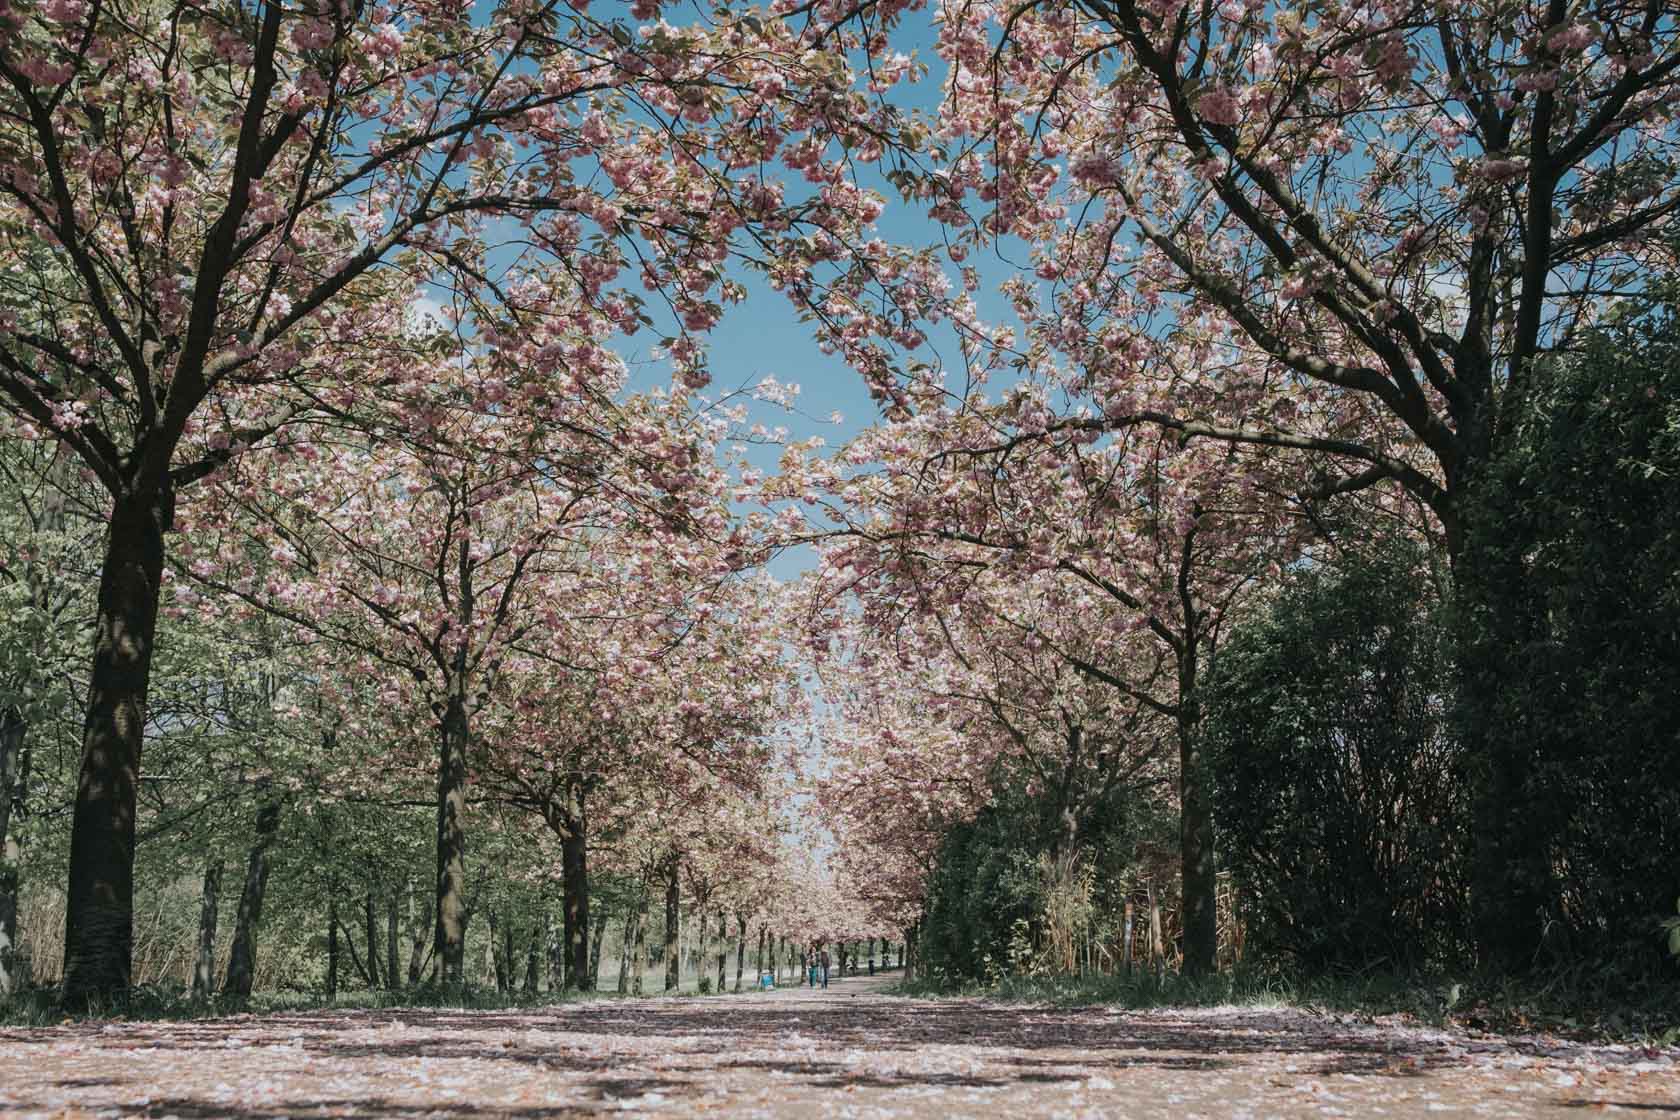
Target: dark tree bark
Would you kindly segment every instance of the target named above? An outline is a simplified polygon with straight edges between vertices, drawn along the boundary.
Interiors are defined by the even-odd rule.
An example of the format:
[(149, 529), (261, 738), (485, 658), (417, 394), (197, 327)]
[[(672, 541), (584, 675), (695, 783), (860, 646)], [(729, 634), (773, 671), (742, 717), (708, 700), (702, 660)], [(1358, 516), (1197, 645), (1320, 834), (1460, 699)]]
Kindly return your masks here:
[(1180, 754), (1181, 816), (1180, 831), (1184, 940), (1183, 972), (1192, 977), (1212, 974), (1217, 969), (1217, 884), (1214, 847), (1211, 777), (1202, 752), (1196, 689), (1198, 684), (1197, 623), (1188, 590), (1184, 593), (1187, 639), (1179, 656), (1179, 698), (1177, 719)]
[(76, 1009), (125, 1000), (132, 973), (133, 864), (138, 780), (164, 555), (163, 535), (172, 521), (173, 501), (160, 464), (149, 481), (140, 481), (113, 500), (98, 595), (94, 652), (84, 726), (82, 756), (71, 826), (62, 998), (65, 1007)]
[(22, 985), (17, 925), (21, 876), (20, 869), (22, 848), (14, 827), (22, 818), (28, 777), (29, 756), (26, 747), (26, 723), (17, 707), (8, 705), (0, 709), (0, 996), (9, 994)]
[(590, 907), (587, 859), (587, 785), (580, 775), (570, 775), (567, 780), (561, 804), (553, 808), (550, 824), (561, 840), (563, 910), (565, 957), (568, 987), (583, 991), (591, 976), (589, 946), (589, 913)]
[(501, 991), (510, 992), (514, 990), (515, 964), (515, 930), (511, 920), (505, 920), (502, 929), (502, 952), (498, 978)]
[(200, 999), (209, 997), (215, 989), (215, 944), (219, 906), (219, 890), (225, 861), (219, 856), (214, 856), (207, 862), (201, 897), (201, 912), (198, 933), (197, 950), (191, 988), (193, 996)]
[(680, 908), (679, 861), (674, 858), (668, 862), (665, 889), (665, 967), (664, 990), (671, 991), (678, 989), (680, 984), (681, 947), (680, 942)]
[(241, 1000), (250, 998), (254, 978), (256, 930), (261, 917), (270, 865), (269, 850), (279, 826), (282, 802), (278, 796), (270, 794), (261, 802), (256, 816), (254, 837), (248, 860), (245, 880), (238, 908), (227, 973), (223, 985), (223, 993)]
[(464, 698), (460, 693), (460, 680), (447, 701), (439, 738), (439, 768), (437, 794), (436, 867), (434, 953), (441, 966), (443, 986), (459, 988), (463, 983), (466, 915), (466, 887), (464, 825), (466, 799), (468, 724)]

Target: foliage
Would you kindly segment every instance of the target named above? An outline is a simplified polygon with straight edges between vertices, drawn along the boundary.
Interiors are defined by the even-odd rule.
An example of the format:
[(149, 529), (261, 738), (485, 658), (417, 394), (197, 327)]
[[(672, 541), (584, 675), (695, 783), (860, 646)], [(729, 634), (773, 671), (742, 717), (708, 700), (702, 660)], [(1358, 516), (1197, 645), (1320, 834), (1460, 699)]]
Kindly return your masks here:
[(1202, 697), (1226, 860), (1237, 876), (1249, 954), (1283, 958), (1306, 969), (1383, 967), (1402, 971), (1449, 962), (1462, 950), (1465, 927), (1466, 798), (1460, 753), (1448, 727), (1450, 657), (1424, 555), (1414, 548), (1394, 547), (1295, 572), (1273, 604), (1226, 640)]
[(1660, 959), (1650, 925), (1680, 894), (1680, 425), (1680, 321), (1671, 302), (1593, 333), (1577, 353), (1540, 364), (1512, 425), (1512, 437), (1482, 483), (1481, 512), (1459, 609), (1465, 685), (1459, 716), (1468, 734), (1499, 735), (1522, 746), (1522, 759), (1503, 793), (1524, 806), (1520, 832), (1500, 839), (1531, 853), (1525, 865), (1540, 913), (1524, 915), (1545, 925), (1547, 956), (1610, 962), (1631, 954), (1652, 964)]

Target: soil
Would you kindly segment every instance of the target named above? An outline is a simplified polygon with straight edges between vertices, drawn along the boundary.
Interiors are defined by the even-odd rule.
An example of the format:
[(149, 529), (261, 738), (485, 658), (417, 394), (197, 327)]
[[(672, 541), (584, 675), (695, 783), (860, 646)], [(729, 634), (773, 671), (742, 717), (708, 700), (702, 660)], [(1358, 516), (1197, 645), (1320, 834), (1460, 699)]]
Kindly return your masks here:
[(661, 1116), (802, 1117), (1067, 1117), (1576, 1116), (1589, 1113), (1680, 1115), (1680, 1049), (1590, 1045), (1542, 1036), (1498, 1037), (1290, 1009), (1121, 1010), (1104, 1007), (1066, 1009), (966, 999), (911, 999), (882, 994), (883, 979), (847, 979), (815, 992), (801, 988), (718, 997), (596, 1001), (521, 1011), (388, 1010), (293, 1013), (182, 1022), (84, 1022), (48, 1028), (0, 1029), (0, 1114), (37, 1116), (324, 1117), (575, 1117), (627, 1112)]

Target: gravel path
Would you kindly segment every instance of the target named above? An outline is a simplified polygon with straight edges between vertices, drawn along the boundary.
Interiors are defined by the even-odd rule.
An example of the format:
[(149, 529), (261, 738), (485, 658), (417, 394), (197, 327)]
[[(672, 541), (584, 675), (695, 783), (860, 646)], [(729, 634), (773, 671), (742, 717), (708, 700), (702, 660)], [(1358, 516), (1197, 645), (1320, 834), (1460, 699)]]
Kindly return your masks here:
[(799, 989), (716, 998), (604, 1000), (544, 1010), (505, 1012), (410, 1010), (298, 1013), (178, 1023), (90, 1023), (38, 1029), (0, 1029), (0, 1114), (43, 1116), (319, 1117), (330, 1116), (574, 1117), (629, 1112), (668, 1116), (795, 1117), (1033, 1117), (1578, 1116), (1583, 1113), (1680, 1115), (1680, 1051), (1588, 1046), (1542, 1037), (1500, 1039), (1285, 1010), (1226, 1009), (1134, 1012), (1007, 1005), (980, 1000), (906, 999), (879, 994), (880, 980), (850, 979), (818, 992)]

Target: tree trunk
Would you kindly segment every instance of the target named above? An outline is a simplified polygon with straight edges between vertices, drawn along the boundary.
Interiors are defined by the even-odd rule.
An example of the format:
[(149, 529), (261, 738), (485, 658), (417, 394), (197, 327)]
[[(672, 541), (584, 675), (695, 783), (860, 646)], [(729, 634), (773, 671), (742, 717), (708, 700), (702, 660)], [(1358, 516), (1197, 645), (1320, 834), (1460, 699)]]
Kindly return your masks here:
[(747, 924), (745, 912), (736, 911), (737, 929), (737, 953), (734, 991), (738, 993), (741, 989), (745, 957)]
[(565, 961), (568, 987), (583, 991), (590, 975), (589, 938), (589, 887), (587, 863), (587, 790), (582, 780), (574, 775), (567, 780), (564, 804), (559, 811), (557, 821), (561, 842)]
[(636, 916), (633, 906), (627, 913), (622, 931), (621, 960), (616, 987), (617, 994), (627, 994), (631, 964), (631, 955), (634, 943)]
[(379, 941), (375, 895), (370, 889), (364, 896), (364, 923), (367, 948), (367, 977), (370, 990), (377, 990), (382, 986), (379, 967), (380, 945)]
[(502, 963), (499, 973), (500, 990), (512, 993), (515, 983), (515, 932), (512, 920), (505, 920), (502, 932)]
[(399, 950), (399, 903), (397, 895), (393, 893), (387, 898), (386, 929), (386, 959), (385, 976), (387, 989), (395, 990), (400, 987), (399, 974), (400, 955)]
[(679, 989), (681, 969), (679, 863), (675, 860), (671, 860), (667, 874), (665, 897), (665, 967), (664, 991), (673, 991)]
[(635, 917), (635, 935), (632, 950), (632, 994), (639, 996), (643, 993), (643, 975), (646, 962), (645, 935), (647, 900), (644, 896), (638, 905)]
[(329, 1003), (335, 1000), (338, 988), (339, 954), (337, 905), (336, 892), (329, 895), (328, 906), (328, 959), (326, 985), (326, 997)]
[(494, 907), (486, 911), (489, 935), (485, 945), (485, 950), (489, 967), (485, 970), (493, 977), (498, 992), (506, 992), (508, 984), (508, 973), (507, 964), (500, 945), (499, 935), (502, 931), (502, 924)]
[(249, 855), (245, 880), (238, 908), (227, 973), (223, 985), (223, 993), (241, 1000), (248, 999), (251, 994), (254, 976), (256, 930), (260, 920), (270, 867), (269, 850), (278, 829), (282, 803), (279, 796), (266, 794), (258, 809), (255, 824), (255, 834)]
[(25, 746), (27, 725), (18, 708), (9, 705), (0, 709), (0, 996), (8, 995), (22, 986), (17, 926), (21, 873), (22, 846), (14, 826), (22, 817), (27, 783), (28, 755)]
[(527, 948), (526, 967), (523, 988), (524, 994), (533, 996), (538, 993), (541, 968), (542, 945), (544, 938), (544, 923), (540, 920), (533, 924)]
[(696, 903), (695, 912), (698, 919), (698, 937), (695, 966), (695, 972), (700, 981), (704, 979), (709, 942), (708, 935), (707, 913), (704, 903)]
[(161, 478), (113, 500), (98, 593), (95, 642), (84, 725), (82, 757), (71, 826), (62, 993), (64, 1006), (77, 1009), (125, 999), (132, 975), (133, 865), (137, 792), (164, 553), (163, 535), (172, 520), (172, 498)]
[(198, 934), (197, 950), (191, 988), (193, 997), (201, 999), (208, 998), (215, 990), (215, 944), (219, 904), (219, 889), (225, 862), (218, 855), (207, 862), (201, 897), (201, 913)]
[(1214, 846), (1211, 777), (1200, 746), (1199, 717), (1195, 693), (1197, 685), (1197, 659), (1193, 632), (1180, 659), (1180, 692), (1178, 723), (1181, 776), (1181, 826), (1180, 833), (1184, 948), (1183, 971), (1191, 977), (1209, 975), (1217, 969), (1217, 883)]
[(447, 703), (439, 734), (439, 768), (437, 792), (436, 876), (434, 952), (441, 965), (443, 986), (459, 988), (464, 982), (466, 879), (464, 855), (464, 819), (466, 802), (467, 754), (469, 731), (464, 699), (460, 693), (461, 682), (457, 680)]
[(717, 977), (716, 990), (720, 995), (725, 991), (726, 979), (727, 943), (727, 934), (726, 913), (721, 908), (717, 913), (717, 925), (719, 942), (717, 960)]
[(589, 947), (590, 951), (588, 981), (585, 990), (594, 991), (599, 990), (599, 971), (602, 945), (607, 921), (607, 916), (604, 909), (595, 918), (594, 928)]
[(416, 986), (420, 983), (425, 964), (424, 957), (427, 941), (427, 933), (432, 924), (432, 899), (429, 894), (424, 898), (418, 920), (412, 923), (410, 929), (410, 952), (407, 976), (409, 986)]

